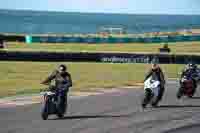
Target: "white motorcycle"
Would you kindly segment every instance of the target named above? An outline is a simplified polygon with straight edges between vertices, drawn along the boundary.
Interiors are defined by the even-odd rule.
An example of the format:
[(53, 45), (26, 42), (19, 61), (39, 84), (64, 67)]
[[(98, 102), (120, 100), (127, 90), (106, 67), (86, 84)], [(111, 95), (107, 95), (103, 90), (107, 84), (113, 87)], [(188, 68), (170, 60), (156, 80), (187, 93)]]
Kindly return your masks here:
[(157, 98), (159, 93), (160, 87), (160, 81), (152, 79), (152, 77), (148, 78), (144, 83), (144, 97), (142, 101), (142, 106), (144, 109), (147, 105), (148, 104), (150, 103), (153, 107), (157, 106), (158, 102)]

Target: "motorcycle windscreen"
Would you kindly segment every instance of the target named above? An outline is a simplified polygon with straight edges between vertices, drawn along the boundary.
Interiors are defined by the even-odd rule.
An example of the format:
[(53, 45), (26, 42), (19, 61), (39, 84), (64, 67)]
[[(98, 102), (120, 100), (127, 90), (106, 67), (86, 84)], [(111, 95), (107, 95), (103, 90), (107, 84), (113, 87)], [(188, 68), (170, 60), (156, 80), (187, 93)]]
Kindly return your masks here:
[[(159, 84), (160, 86), (160, 82), (157, 80), (151, 80), (153, 79), (152, 76), (150, 77), (145, 81), (144, 85), (144, 89), (151, 89), (151, 90), (154, 94), (154, 96), (158, 96), (158, 93), (160, 88)], [(151, 82), (152, 81), (154, 82)]]

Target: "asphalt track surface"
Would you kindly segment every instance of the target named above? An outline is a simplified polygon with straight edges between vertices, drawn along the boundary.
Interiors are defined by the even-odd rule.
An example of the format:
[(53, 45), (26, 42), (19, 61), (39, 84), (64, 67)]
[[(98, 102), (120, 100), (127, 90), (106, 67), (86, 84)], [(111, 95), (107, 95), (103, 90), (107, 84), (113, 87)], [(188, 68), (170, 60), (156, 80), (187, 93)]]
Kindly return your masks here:
[(48, 117), (50, 119), (45, 121), (41, 119), (40, 114), (41, 104), (36, 104), (18, 107), (0, 108), (0, 133), (200, 133), (200, 92), (198, 89), (197, 93), (193, 99), (184, 98), (178, 101), (175, 96), (178, 86), (177, 82), (168, 82), (165, 94), (162, 101), (157, 108), (153, 108), (149, 107), (144, 110), (140, 107), (141, 100), (141, 96), (143, 93), (143, 89), (124, 90), (119, 92), (107, 93), (99, 95), (77, 98), (69, 99), (69, 105), (68, 112), (63, 119), (59, 119), (55, 116)]

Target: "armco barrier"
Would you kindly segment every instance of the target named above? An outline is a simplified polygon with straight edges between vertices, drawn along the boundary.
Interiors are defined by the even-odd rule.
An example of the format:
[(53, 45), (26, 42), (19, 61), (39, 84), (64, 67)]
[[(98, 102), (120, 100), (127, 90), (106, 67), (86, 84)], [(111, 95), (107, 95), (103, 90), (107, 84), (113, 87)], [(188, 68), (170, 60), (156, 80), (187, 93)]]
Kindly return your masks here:
[(135, 42), (146, 43), (153, 43), (170, 42), (175, 42), (192, 41), (200, 41), (200, 35), (186, 36), (177, 35), (177, 36), (159, 37), (132, 37), (126, 38), (128, 37), (62, 37), (42, 36), (44, 37), (37, 36), (33, 36), (33, 42), (50, 43), (131, 43)]
[(32, 42), (41, 43), (154, 43), (171, 42), (175, 42), (194, 41), (200, 41), (200, 35), (183, 35), (169, 36), (151, 37), (111, 37), (113, 36), (105, 37), (89, 37), (73, 36), (69, 37), (65, 36), (34, 36), (36, 35), (32, 36), (27, 35), (28, 36), (19, 35), (4, 35), (4, 40), (7, 41), (12, 41), (25, 42), (27, 37), (27, 36), (31, 38), (32, 40)]
[(58, 52), (60, 53), (52, 52), (29, 52), (9, 51), (0, 51), (0, 61), (47, 61), (51, 62), (58, 61), (80, 62), (98, 62), (117, 63), (150, 63), (153, 59), (158, 59), (159, 63), (164, 64), (185, 64), (191, 61), (200, 64), (200, 56), (194, 55), (180, 55), (160, 54), (140, 54), (120, 53), (71, 53), (64, 53)]

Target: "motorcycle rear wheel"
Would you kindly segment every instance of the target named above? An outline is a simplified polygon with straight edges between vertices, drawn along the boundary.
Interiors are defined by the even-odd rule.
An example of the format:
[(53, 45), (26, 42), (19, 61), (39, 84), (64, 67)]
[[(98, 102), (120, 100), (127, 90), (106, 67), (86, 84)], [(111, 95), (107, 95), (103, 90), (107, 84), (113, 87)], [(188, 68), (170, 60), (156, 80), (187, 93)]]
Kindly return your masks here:
[(157, 107), (159, 102), (159, 101), (156, 97), (156, 99), (152, 101), (151, 105), (153, 106), (151, 107)]
[(59, 118), (63, 118), (66, 111), (67, 105), (67, 103), (65, 103), (65, 100), (61, 102), (57, 109), (57, 117)]
[(192, 98), (194, 95), (196, 91), (196, 89), (194, 88), (191, 95), (187, 96), (190, 98)]
[(61, 119), (62, 118), (64, 117), (64, 114), (60, 113), (57, 113), (57, 117)]

